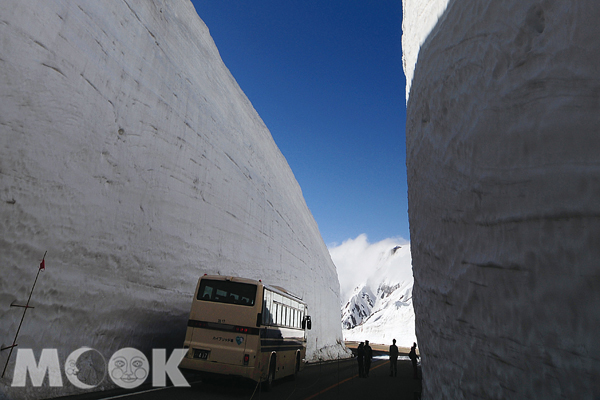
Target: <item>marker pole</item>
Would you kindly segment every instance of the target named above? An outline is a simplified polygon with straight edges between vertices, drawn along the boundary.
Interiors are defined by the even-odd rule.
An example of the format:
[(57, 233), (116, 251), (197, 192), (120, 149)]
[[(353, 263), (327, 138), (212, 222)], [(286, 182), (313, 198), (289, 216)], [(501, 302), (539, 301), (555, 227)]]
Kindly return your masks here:
[(26, 304), (24, 308), (23, 314), (19, 325), (12, 345), (1, 349), (1, 350), (10, 349), (9, 355), (2, 373), (2, 379), (5, 373), (14, 348), (17, 346), (16, 341), (22, 325), (27, 309), (33, 307), (29, 307), (30, 300), (39, 276), (39, 274), (43, 267), (45, 267), (45, 255), (47, 254), (47, 250), (44, 255), (36, 276), (34, 283), (30, 292), (29, 297)]

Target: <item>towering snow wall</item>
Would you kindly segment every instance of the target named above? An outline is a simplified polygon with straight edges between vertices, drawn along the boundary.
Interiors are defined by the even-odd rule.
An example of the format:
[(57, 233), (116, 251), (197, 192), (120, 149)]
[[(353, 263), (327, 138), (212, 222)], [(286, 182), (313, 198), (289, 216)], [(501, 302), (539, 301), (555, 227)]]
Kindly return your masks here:
[[(2, 347), (12, 344), (21, 316), (21, 309), (9, 307), (12, 302), (25, 303), (43, 253), (47, 251), (45, 272), (41, 273), (31, 300), (36, 309), (28, 311), (18, 340), (19, 348), (33, 348), (37, 358), (42, 348), (57, 348), (62, 362), (70, 352), (82, 346), (92, 347), (108, 358), (119, 348), (130, 346), (148, 352), (153, 347), (182, 347), (195, 282), (204, 273), (250, 277), (287, 288), (307, 300), (314, 322), (309, 337), (308, 357), (326, 357), (342, 349), (336, 343), (341, 340), (339, 286), (335, 268), (298, 184), (264, 124), (223, 63), (208, 30), (189, 1), (12, 1), (3, 2), (0, 12), (0, 336)], [(15, 353), (0, 388), (14, 398), (53, 396), (75, 389), (66, 381), (65, 388), (10, 388)], [(4, 350), (0, 355), (2, 368), (9, 354)]]
[[(576, 1), (404, 0), (403, 46), (406, 74), (413, 77), (407, 105), (407, 156), (412, 254), (415, 281), (414, 298), (417, 336), (422, 354), (424, 398), (468, 399), (593, 398), (600, 396), (600, 340), (600, 86), (600, 6), (597, 0)], [(444, 10), (431, 27), (429, 10)]]

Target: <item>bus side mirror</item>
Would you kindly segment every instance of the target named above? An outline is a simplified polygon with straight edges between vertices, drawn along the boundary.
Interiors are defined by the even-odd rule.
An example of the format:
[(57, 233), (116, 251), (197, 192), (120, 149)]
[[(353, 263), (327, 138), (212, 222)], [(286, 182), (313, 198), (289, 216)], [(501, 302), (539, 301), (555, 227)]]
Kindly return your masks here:
[(262, 322), (262, 313), (258, 313), (257, 315), (256, 324), (257, 327), (260, 327)]
[(306, 329), (311, 330), (312, 325), (311, 321), (311, 317), (309, 316), (307, 316), (303, 319), (302, 324), (302, 329)]

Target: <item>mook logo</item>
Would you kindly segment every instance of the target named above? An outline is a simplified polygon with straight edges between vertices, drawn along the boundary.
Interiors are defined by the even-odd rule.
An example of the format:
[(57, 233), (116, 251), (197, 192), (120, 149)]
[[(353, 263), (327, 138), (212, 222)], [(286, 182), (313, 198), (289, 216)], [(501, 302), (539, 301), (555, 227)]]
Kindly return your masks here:
[[(88, 347), (82, 347), (72, 352), (67, 358), (64, 365), (64, 373), (71, 384), (81, 389), (90, 389), (94, 388), (104, 381), (107, 375), (117, 386), (128, 389), (136, 388), (146, 381), (152, 370), (152, 378), (153, 386), (166, 386), (166, 376), (168, 375), (174, 386), (190, 387), (189, 384), (178, 368), (180, 362), (188, 351), (187, 349), (174, 349), (167, 361), (165, 349), (152, 349), (152, 369), (148, 360), (142, 352), (134, 348), (123, 348), (114, 353), (107, 363), (103, 355), (95, 349)], [(18, 349), (15, 368), (11, 387), (25, 387), (28, 373), (33, 387), (41, 386), (47, 374), (50, 387), (63, 387), (61, 369), (57, 349), (43, 349), (37, 363), (32, 349)]]

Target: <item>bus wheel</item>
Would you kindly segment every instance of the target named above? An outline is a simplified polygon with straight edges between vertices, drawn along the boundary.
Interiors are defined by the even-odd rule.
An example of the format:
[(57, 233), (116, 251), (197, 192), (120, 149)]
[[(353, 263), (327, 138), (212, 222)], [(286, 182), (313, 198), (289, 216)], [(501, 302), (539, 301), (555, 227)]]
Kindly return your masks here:
[(269, 372), (266, 381), (262, 382), (262, 387), (265, 392), (270, 392), (272, 388), (273, 384), (274, 379), (275, 381), (276, 361), (276, 357), (273, 355), (271, 358), (269, 365)]

